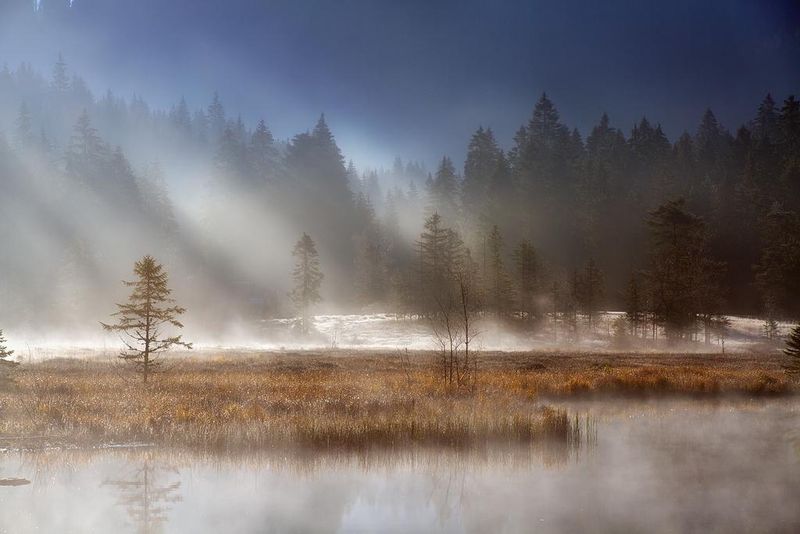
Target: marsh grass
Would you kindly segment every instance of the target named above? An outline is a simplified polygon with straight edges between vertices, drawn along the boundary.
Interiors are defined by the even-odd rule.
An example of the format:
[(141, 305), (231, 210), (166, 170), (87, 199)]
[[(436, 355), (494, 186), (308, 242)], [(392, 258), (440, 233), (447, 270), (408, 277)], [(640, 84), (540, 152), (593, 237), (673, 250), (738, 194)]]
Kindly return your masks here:
[(443, 384), (430, 354), (416, 354), (406, 359), (390, 354), (331, 353), (268, 354), (183, 359), (145, 385), (127, 370), (103, 361), (53, 360), (18, 368), (13, 385), (0, 391), (0, 446), (87, 445), (140, 442), (207, 449), (262, 449), (353, 450), (372, 448), (439, 447), (461, 449), (551, 441), (569, 444), (581, 439), (582, 424), (564, 411), (541, 405), (542, 398), (596, 395), (710, 395), (733, 394), (747, 395), (788, 394), (794, 392), (793, 384), (767, 360), (713, 361), (673, 356), (649, 359), (649, 365), (635, 359), (578, 355), (482, 355), (475, 391), (456, 390)]

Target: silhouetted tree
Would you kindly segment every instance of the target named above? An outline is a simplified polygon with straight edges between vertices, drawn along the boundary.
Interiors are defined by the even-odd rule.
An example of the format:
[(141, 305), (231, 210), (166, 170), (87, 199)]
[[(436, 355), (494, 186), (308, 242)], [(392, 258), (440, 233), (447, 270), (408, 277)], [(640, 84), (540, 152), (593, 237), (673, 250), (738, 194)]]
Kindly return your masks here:
[(575, 294), (576, 300), (576, 304), (585, 316), (588, 322), (589, 329), (593, 330), (596, 324), (596, 319), (599, 308), (600, 302), (604, 294), (604, 281), (603, 274), (596, 264), (594, 259), (590, 259), (584, 268), (582, 275), (578, 275)]
[(469, 219), (474, 224), (477, 215), (485, 212), (492, 182), (503, 154), (497, 145), (492, 130), (480, 127), (472, 136), (467, 151), (467, 156), (464, 165), (464, 178), (462, 188), (462, 203), (464, 208), (465, 218)]
[(761, 291), (763, 304), (768, 316), (796, 316), (800, 313), (800, 219), (795, 212), (783, 210), (777, 205), (765, 217), (763, 237), (764, 245), (761, 251), (761, 257), (756, 267), (756, 281)]
[(451, 226), (457, 221), (458, 208), (457, 204), (458, 190), (458, 179), (452, 162), (449, 157), (444, 156), (441, 161), (435, 175), (428, 185), (428, 194), (430, 198), (430, 210), (439, 214), (447, 225)]
[(485, 289), (488, 307), (492, 312), (499, 316), (507, 314), (510, 308), (512, 298), (510, 282), (503, 262), (503, 240), (498, 227), (494, 225), (488, 237), (487, 244), (487, 271), (484, 275)]
[(672, 339), (681, 338), (692, 331), (700, 311), (700, 292), (707, 284), (716, 283), (719, 264), (710, 261), (707, 255), (707, 239), (706, 226), (702, 219), (687, 211), (683, 199), (667, 202), (652, 212), (647, 222), (651, 233), (650, 266), (647, 276), (650, 292), (653, 298), (654, 311), (666, 328), (667, 336)]
[(783, 352), (791, 359), (785, 367), (788, 372), (795, 374), (800, 373), (800, 325), (796, 325), (790, 332), (786, 342), (786, 346)]
[(646, 315), (644, 297), (638, 276), (634, 273), (630, 279), (625, 296), (625, 308), (627, 323), (630, 327), (634, 336), (640, 336), (640, 330), (643, 335), (645, 316)]
[(516, 292), (519, 309), (527, 319), (533, 319), (537, 318), (538, 310), (535, 300), (536, 296), (536, 292), (540, 290), (541, 275), (539, 261), (535, 249), (530, 241), (524, 240), (514, 250), (513, 255), (516, 271)]

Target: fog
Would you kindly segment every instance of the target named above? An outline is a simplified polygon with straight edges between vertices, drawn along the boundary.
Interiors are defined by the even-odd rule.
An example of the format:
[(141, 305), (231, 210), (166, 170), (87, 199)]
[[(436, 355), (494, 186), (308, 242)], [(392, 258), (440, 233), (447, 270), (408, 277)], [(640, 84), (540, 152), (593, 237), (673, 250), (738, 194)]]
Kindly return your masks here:
[(374, 453), (313, 456), (293, 455), (219, 456), (152, 450), (147, 448), (11, 453), (0, 456), (0, 477), (25, 477), (31, 485), (0, 488), (3, 504), (16, 513), (0, 515), (0, 528), (13, 532), (113, 530), (123, 532), (161, 529), (165, 532), (259, 531), (267, 527), (279, 531), (499, 532), (630, 531), (675, 532), (713, 529), (723, 531), (794, 531), (800, 524), (797, 507), (790, 504), (799, 495), (798, 406), (794, 401), (662, 401), (650, 403), (630, 400), (566, 404), (569, 410), (596, 421), (596, 435), (573, 450), (531, 448), (511, 451)]
[[(252, 24), (211, 24), (214, 15), (226, 13), (221, 5), (205, 5), (178, 36), (159, 31), (181, 11), (172, 5), (156, 23), (154, 6), (104, 5), (100, 2), (20, 1), (0, 3), (0, 323), (13, 345), (111, 343), (98, 328), (125, 298), (134, 263), (148, 253), (165, 266), (176, 301), (185, 307), (185, 336), (205, 345), (429, 347), (430, 325), (457, 301), (454, 279), (468, 277), (474, 294), (469, 311), (479, 317), (480, 348), (516, 349), (573, 344), (611, 343), (613, 324), (598, 320), (606, 310), (625, 310), (628, 335), (644, 337), (639, 320), (652, 321), (655, 338), (709, 340), (720, 316), (741, 315), (790, 320), (798, 313), (797, 258), (774, 259), (800, 229), (795, 220), (800, 198), (792, 159), (797, 150), (792, 74), (781, 67), (799, 50), (790, 39), (775, 46), (767, 71), (737, 107), (720, 98), (720, 117), (697, 102), (725, 92), (679, 94), (668, 106), (654, 96), (648, 108), (603, 94), (591, 95), (591, 114), (573, 93), (577, 75), (556, 68), (560, 58), (542, 53), (542, 77), (534, 83), (516, 78), (512, 67), (499, 74), (489, 56), (476, 56), (476, 79), (451, 98), (444, 94), (455, 89), (428, 61), (411, 77), (409, 55), (421, 53), (398, 28), (411, 14), (395, 14), (383, 39), (366, 19), (374, 12), (363, 5), (355, 29), (368, 29), (377, 51), (362, 58), (382, 81), (373, 81), (349, 47), (326, 49), (331, 65), (313, 59), (293, 29), (259, 40)], [(665, 250), (659, 248), (656, 215), (659, 209), (678, 209), (699, 227), (686, 229), (687, 247), (697, 229), (700, 260), (682, 272), (662, 273)], [(323, 277), (318, 299), (300, 308), (292, 297), (295, 244), (305, 232), (314, 240)], [(316, 33), (305, 46), (321, 50), (337, 33), (321, 20), (328, 10), (285, 11), (254, 11), (254, 20), (280, 26), (280, 20)], [(438, 13), (426, 13), (412, 34), (458, 66), (463, 59), (429, 33)], [(497, 85), (526, 95), (501, 107), (483, 77), (492, 74)], [(307, 339), (294, 337), (295, 317), (318, 315)], [(363, 316), (398, 318), (362, 332), (351, 331)], [(775, 12), (763, 12), (763, 26), (785, 32)], [(677, 292), (671, 302), (656, 289), (666, 284)], [(515, 12), (506, 6), (489, 15), (506, 18)], [(222, 43), (239, 29), (243, 42)], [(472, 11), (457, 15), (462, 24), (475, 18)], [(119, 47), (121, 36), (131, 36), (131, 47)], [(252, 8), (233, 2), (231, 14)], [(413, 86), (412, 99), (399, 95)]]

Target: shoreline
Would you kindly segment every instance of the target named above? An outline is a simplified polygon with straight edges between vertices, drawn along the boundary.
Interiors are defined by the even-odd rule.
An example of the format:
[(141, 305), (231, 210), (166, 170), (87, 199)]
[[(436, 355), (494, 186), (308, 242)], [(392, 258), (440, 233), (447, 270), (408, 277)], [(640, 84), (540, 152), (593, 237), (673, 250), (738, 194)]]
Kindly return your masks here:
[(313, 451), (344, 451), (429, 446), (463, 449), (553, 441), (567, 443), (580, 437), (571, 413), (557, 405), (573, 400), (591, 402), (612, 399), (734, 399), (795, 397), (800, 388), (781, 368), (783, 357), (770, 353), (743, 353), (734, 355), (553, 353), (475, 353), (479, 368), (474, 382), (459, 388), (445, 384), (433, 352), (367, 352), (339, 350), (260, 354), (219, 353), (214, 357), (175, 358), (145, 386), (131, 369), (120, 362), (97, 359), (59, 359), (18, 366), (0, 393), (0, 444), (6, 435), (29, 441), (43, 440), (68, 446), (91, 446), (132, 443), (224, 450), (272, 450), (297, 447)]

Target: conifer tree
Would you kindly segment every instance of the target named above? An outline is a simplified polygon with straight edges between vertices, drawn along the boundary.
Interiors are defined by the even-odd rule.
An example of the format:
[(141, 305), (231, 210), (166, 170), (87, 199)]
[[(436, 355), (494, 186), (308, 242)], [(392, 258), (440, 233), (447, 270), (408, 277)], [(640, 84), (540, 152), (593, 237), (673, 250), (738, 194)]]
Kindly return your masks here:
[(431, 206), (431, 210), (438, 213), (444, 220), (446, 224), (451, 225), (456, 221), (457, 215), (457, 206), (456, 201), (458, 193), (458, 180), (455, 169), (451, 160), (445, 156), (441, 161), (434, 177), (429, 178), (428, 190)]
[(252, 134), (250, 144), (248, 148), (248, 156), (250, 169), (256, 184), (262, 184), (274, 178), (277, 165), (278, 153), (274, 145), (274, 137), (264, 121), (260, 120), (254, 133)]
[(356, 200), (355, 207), (359, 227), (363, 229), (353, 238), (355, 247), (354, 263), (355, 287), (358, 299), (363, 304), (369, 304), (383, 301), (387, 284), (386, 275), (386, 245), (382, 230), (376, 219), (373, 207), (363, 193), (359, 193)]
[(424, 221), (424, 229), (416, 243), (419, 257), (419, 298), (431, 297), (435, 288), (440, 287), (444, 284), (446, 277), (444, 251), (448, 237), (447, 230), (442, 223), (442, 218), (435, 212)]
[(67, 68), (66, 63), (62, 55), (60, 53), (57, 60), (53, 68), (52, 83), (52, 87), (55, 92), (63, 94), (67, 92), (69, 88), (69, 79), (67, 73)]
[(785, 367), (788, 372), (795, 374), (800, 373), (800, 325), (796, 325), (790, 332), (786, 342), (786, 346), (783, 352), (792, 359), (790, 361)]
[(626, 316), (627, 321), (632, 331), (634, 337), (639, 336), (640, 328), (644, 324), (645, 312), (644, 298), (638, 277), (634, 273), (630, 279), (625, 296)]
[(191, 117), (187, 103), (184, 97), (182, 97), (177, 107), (174, 106), (170, 114), (170, 119), (175, 130), (188, 138), (190, 135), (192, 126), (191, 121)]
[(118, 320), (113, 324), (101, 323), (105, 331), (120, 332), (120, 337), (125, 346), (119, 357), (125, 361), (132, 363), (143, 376), (143, 382), (147, 384), (148, 376), (163, 363), (159, 358), (159, 354), (175, 346), (180, 346), (191, 349), (193, 344), (182, 341), (182, 335), (165, 337), (163, 330), (167, 327), (182, 328), (183, 324), (176, 318), (186, 312), (185, 308), (178, 306), (170, 296), (172, 291), (168, 286), (168, 275), (161, 265), (151, 256), (147, 255), (133, 265), (137, 280), (123, 282), (125, 286), (133, 288), (126, 304), (117, 304), (118, 311), (111, 315)]
[(0, 364), (14, 363), (7, 359), (13, 355), (14, 351), (8, 349), (6, 345), (7, 341), (2, 330), (0, 330)]
[(308, 333), (309, 327), (309, 314), (311, 306), (323, 300), (319, 293), (324, 276), (320, 269), (319, 256), (314, 242), (308, 234), (304, 233), (296, 244), (292, 253), (295, 259), (295, 267), (292, 273), (294, 286), (290, 296), (301, 315), (301, 329), (303, 334)]
[(590, 259), (584, 268), (583, 273), (574, 272), (573, 281), (573, 295), (575, 303), (585, 316), (590, 330), (594, 329), (599, 304), (604, 292), (604, 286), (603, 275), (593, 259)]
[(462, 203), (464, 207), (466, 217), (473, 217), (482, 211), (486, 202), (492, 179), (497, 169), (502, 153), (497, 145), (492, 130), (480, 127), (472, 136), (467, 151), (467, 156), (464, 166), (464, 179), (462, 189)]
[(651, 233), (651, 267), (647, 274), (649, 292), (654, 298), (654, 311), (666, 328), (668, 337), (674, 339), (684, 337), (695, 325), (701, 305), (701, 290), (709, 284), (717, 284), (719, 263), (710, 261), (707, 256), (707, 233), (705, 221), (686, 210), (684, 199), (667, 202), (652, 212), (647, 222)]
[(18, 146), (24, 149), (28, 148), (33, 144), (34, 138), (31, 120), (31, 115), (27, 105), (24, 101), (20, 106), (16, 122), (15, 140)]
[(528, 319), (536, 318), (537, 310), (534, 300), (536, 291), (539, 290), (540, 276), (540, 267), (535, 249), (529, 240), (525, 240), (518, 245), (514, 251), (513, 256), (516, 269), (516, 291), (519, 309)]
[(208, 108), (207, 113), (212, 143), (216, 144), (224, 132), (226, 120), (224, 107), (217, 92), (214, 92), (212, 101)]
[(495, 225), (489, 235), (487, 242), (487, 271), (484, 275), (487, 286), (485, 292), (487, 294), (489, 307), (492, 312), (499, 316), (505, 315), (508, 311), (510, 306), (511, 294), (508, 276), (505, 270), (503, 258), (503, 240), (499, 228)]

